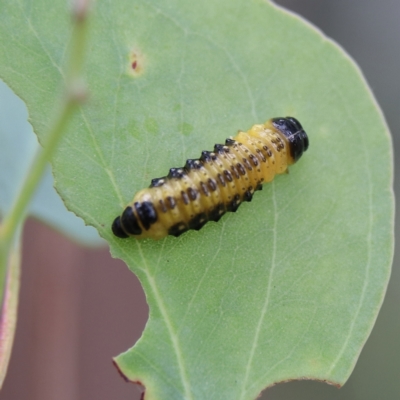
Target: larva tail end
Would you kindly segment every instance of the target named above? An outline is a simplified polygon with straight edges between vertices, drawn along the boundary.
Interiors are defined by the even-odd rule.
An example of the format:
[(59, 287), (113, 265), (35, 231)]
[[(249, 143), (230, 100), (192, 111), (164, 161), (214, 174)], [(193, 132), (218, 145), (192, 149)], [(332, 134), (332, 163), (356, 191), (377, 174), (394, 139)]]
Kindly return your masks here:
[(127, 238), (129, 237), (123, 229), (121, 223), (121, 219), (119, 215), (114, 221), (112, 225), (112, 231), (114, 235), (120, 238)]

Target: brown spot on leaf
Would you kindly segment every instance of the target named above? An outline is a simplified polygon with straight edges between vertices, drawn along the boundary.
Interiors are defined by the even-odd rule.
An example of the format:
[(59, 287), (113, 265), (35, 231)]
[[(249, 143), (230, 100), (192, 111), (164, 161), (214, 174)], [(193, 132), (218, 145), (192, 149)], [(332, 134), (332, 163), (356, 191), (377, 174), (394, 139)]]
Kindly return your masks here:
[(137, 49), (133, 50), (129, 53), (129, 66), (128, 71), (129, 75), (134, 76), (132, 77), (137, 77), (143, 73), (144, 72), (145, 62), (145, 58), (142, 52)]

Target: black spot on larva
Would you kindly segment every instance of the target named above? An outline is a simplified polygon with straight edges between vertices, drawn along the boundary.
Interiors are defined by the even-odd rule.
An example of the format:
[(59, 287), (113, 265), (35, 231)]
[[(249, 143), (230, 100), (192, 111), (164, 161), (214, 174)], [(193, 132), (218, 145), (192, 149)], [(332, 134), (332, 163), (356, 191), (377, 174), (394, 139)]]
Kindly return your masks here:
[(250, 202), (252, 199), (253, 195), (252, 191), (248, 190), (244, 193), (244, 195), (243, 200), (246, 201)]
[(185, 169), (189, 171), (194, 169), (197, 170), (201, 168), (202, 168), (202, 164), (200, 160), (198, 159), (189, 159), (186, 161), (185, 168)]
[(215, 180), (211, 178), (209, 178), (208, 181), (208, 186), (211, 191), (213, 191), (217, 190), (217, 184)]
[(215, 221), (215, 222), (219, 221), (219, 220), (225, 212), (225, 208), (224, 204), (220, 203), (208, 213), (208, 217), (210, 221)]
[(214, 152), (218, 154), (222, 154), (224, 152), (224, 148), (225, 146), (221, 144), (215, 144), (214, 148)]
[(208, 221), (205, 213), (200, 213), (190, 220), (188, 224), (189, 228), (189, 229), (193, 229), (198, 230), (202, 228), (206, 223)]
[(268, 146), (264, 145), (263, 146), (263, 150), (268, 151), (269, 150)]
[(254, 166), (258, 166), (259, 164), (257, 157), (253, 154), (250, 154), (249, 157), (251, 160)]
[(266, 159), (264, 155), (260, 149), (256, 149), (257, 154), (258, 154), (262, 161), (262, 162), (266, 162)]
[(249, 153), (249, 149), (241, 143), (240, 144), (241, 148), (242, 146), (242, 151), (243, 149), (245, 153)]
[(174, 197), (170, 196), (169, 195), (166, 199), (167, 206), (171, 209), (174, 209), (176, 205), (176, 201)]
[(236, 179), (239, 179), (240, 178), (239, 173), (234, 164), (233, 166), (232, 164), (231, 169), (233, 174)]
[(228, 182), (232, 182), (233, 180), (233, 178), (231, 172), (227, 170), (224, 170), (224, 174), (226, 179)]
[(150, 188), (155, 187), (159, 187), (165, 184), (165, 181), (166, 177), (161, 177), (163, 178), (158, 178), (152, 179), (150, 186)]
[(202, 151), (200, 159), (201, 160), (205, 162), (207, 162), (211, 161), (211, 152), (207, 151)]
[(112, 231), (114, 235), (120, 238), (126, 238), (130, 236), (123, 230), (123, 229), (121, 225), (121, 219), (119, 215), (114, 221), (112, 225)]
[(227, 207), (227, 211), (236, 212), (236, 211), (240, 205), (240, 197), (238, 194), (234, 196), (233, 200), (229, 203), (228, 203)]
[(171, 168), (169, 171), (168, 178), (170, 179), (174, 178), (181, 179), (185, 174), (186, 176), (186, 171), (182, 168)]
[(243, 158), (243, 162), (246, 168), (250, 171), (252, 170), (252, 167), (250, 163), (247, 158)]
[(190, 199), (191, 200), (193, 201), (196, 200), (198, 193), (199, 192), (195, 189), (190, 187), (190, 188), (187, 189), (187, 192)]
[(237, 169), (241, 175), (245, 175), (246, 174), (246, 170), (245, 169), (241, 163), (237, 163), (236, 165)]
[(224, 177), (220, 174), (217, 175), (219, 182), (220, 182), (222, 186), (226, 186), (226, 183)]
[(152, 203), (147, 201), (145, 201), (141, 203), (137, 202), (134, 204), (138, 217), (143, 227), (147, 230), (149, 229), (151, 225), (157, 221), (157, 214), (155, 209)]
[(160, 198), (159, 202), (160, 206), (160, 210), (164, 213), (168, 212), (167, 211), (167, 208), (162, 198), (161, 200)]
[(206, 196), (209, 196), (209, 190), (207, 186), (204, 182), (201, 182), (200, 185), (203, 192)]
[(125, 232), (131, 235), (140, 235), (142, 232), (142, 230), (135, 215), (131, 206), (128, 206), (124, 211), (121, 217), (121, 224)]
[(181, 192), (181, 197), (185, 205), (188, 205), (189, 203), (189, 198), (186, 192), (182, 191)]
[(235, 140), (228, 138), (225, 140), (225, 145), (227, 146), (231, 146), (235, 144), (236, 142)]
[(262, 183), (258, 183), (258, 184), (255, 189), (256, 190), (262, 190), (263, 188), (263, 187)]
[(183, 222), (180, 222), (170, 227), (168, 231), (168, 234), (176, 237), (180, 236), (182, 234), (188, 230), (188, 229), (187, 225)]

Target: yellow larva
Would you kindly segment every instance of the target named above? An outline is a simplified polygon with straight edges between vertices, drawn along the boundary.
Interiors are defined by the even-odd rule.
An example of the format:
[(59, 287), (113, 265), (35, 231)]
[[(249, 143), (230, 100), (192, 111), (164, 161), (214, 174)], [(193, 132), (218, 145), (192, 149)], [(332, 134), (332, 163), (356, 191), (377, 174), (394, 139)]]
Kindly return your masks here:
[(139, 191), (121, 215), (114, 220), (112, 230), (117, 237), (124, 238), (133, 236), (138, 239), (147, 238), (160, 239), (168, 235), (178, 236), (190, 229), (198, 230), (209, 221), (218, 221), (226, 211), (235, 211), (243, 201), (251, 201), (254, 191), (262, 188), (262, 184), (273, 180), (275, 175), (284, 173), (289, 165), (295, 163), (308, 148), (308, 138), (300, 123), (294, 117), (274, 118), (263, 124), (254, 125), (246, 132), (240, 132), (231, 139), (226, 139), (225, 145), (215, 145), (213, 152), (203, 151), (200, 159), (188, 159), (184, 168), (170, 168), (168, 176), (153, 179), (149, 188)]

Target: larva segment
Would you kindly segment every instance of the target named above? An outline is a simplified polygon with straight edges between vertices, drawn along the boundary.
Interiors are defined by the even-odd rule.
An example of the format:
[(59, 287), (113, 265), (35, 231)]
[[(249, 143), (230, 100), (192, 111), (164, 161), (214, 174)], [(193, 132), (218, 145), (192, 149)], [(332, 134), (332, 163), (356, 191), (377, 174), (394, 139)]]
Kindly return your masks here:
[(190, 229), (200, 229), (207, 221), (218, 221), (225, 212), (230, 211), (234, 212), (243, 201), (251, 201), (254, 191), (262, 188), (262, 184), (273, 180), (275, 175), (284, 173), (289, 165), (295, 163), (308, 148), (308, 138), (300, 123), (292, 117), (270, 119), (264, 124), (253, 125), (247, 132), (240, 132), (234, 137), (226, 140), (225, 145), (216, 144), (213, 151), (203, 151), (199, 159), (189, 159), (183, 168), (171, 168), (167, 176), (152, 180), (150, 187), (138, 192), (131, 203), (127, 206), (121, 216), (116, 218), (112, 226), (113, 233), (120, 238), (128, 237), (160, 239), (168, 235), (178, 236)]

